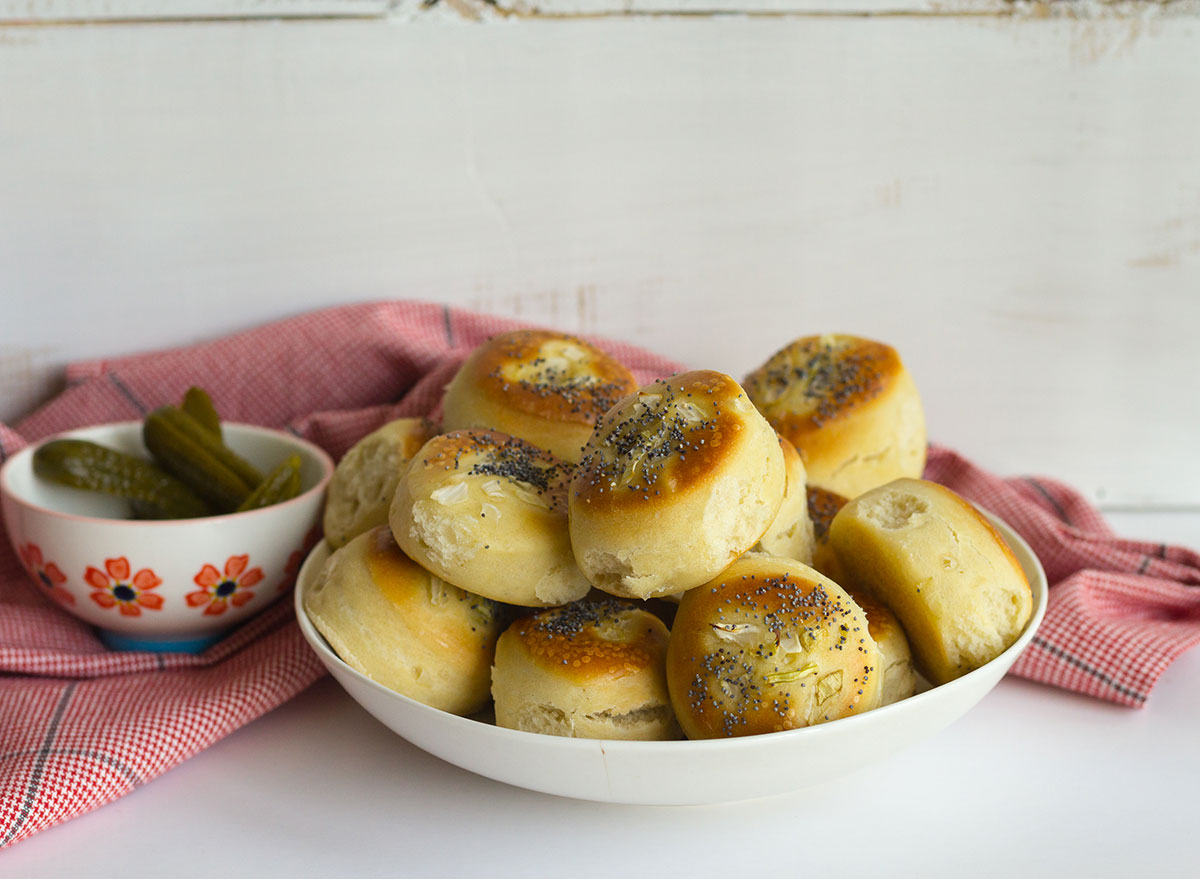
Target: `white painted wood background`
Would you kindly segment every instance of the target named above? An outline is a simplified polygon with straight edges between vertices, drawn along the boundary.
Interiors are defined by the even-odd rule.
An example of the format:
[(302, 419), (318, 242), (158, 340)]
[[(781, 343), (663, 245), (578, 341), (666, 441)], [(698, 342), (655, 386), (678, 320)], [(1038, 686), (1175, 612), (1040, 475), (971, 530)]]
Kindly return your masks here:
[(688, 362), (741, 374), (797, 334), (842, 329), (892, 341), (912, 367), (925, 397), (931, 434), (1002, 472), (1046, 472), (1072, 482), (1109, 507), (1200, 506), (1200, 352), (1200, 117), (1197, 113), (1199, 17), (1144, 3), (1109, 14), (1070, 15), (1055, 14), (923, 16), (620, 17), (574, 20), (504, 19), (469, 24), (459, 12), (368, 19), (0, 28), (0, 416), (11, 420), (53, 391), (64, 362), (184, 343), (334, 303), (396, 297), (430, 299), (628, 339)]

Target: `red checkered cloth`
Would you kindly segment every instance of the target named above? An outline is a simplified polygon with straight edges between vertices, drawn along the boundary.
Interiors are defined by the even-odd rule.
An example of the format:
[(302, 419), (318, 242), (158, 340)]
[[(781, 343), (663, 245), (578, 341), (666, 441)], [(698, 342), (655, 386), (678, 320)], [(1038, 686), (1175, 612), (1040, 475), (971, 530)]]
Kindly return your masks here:
[[(106, 651), (90, 628), (57, 608), (25, 574), (6, 537), (0, 541), (0, 848), (120, 797), (302, 691), (322, 674), (320, 665), (302, 640), (288, 601), (281, 601), (200, 656)], [(78, 426), (139, 417), (158, 405), (177, 401), (192, 383), (207, 387), (225, 419), (293, 429), (339, 458), (360, 436), (393, 418), (438, 413), (442, 389), (471, 348), (491, 334), (520, 326), (514, 322), (428, 304), (397, 302), (342, 307), (316, 312), (186, 349), (78, 364), (68, 369), (68, 390), (13, 429), (0, 425), (0, 459), (47, 435)], [(997, 513), (1016, 528), (1040, 555), (1053, 586), (1044, 627), (1013, 670), (1025, 677), (1128, 705), (1142, 705), (1165, 666), (1200, 637), (1200, 557), (1184, 549), (1117, 539), (1081, 496), (1050, 479), (998, 479), (946, 449), (933, 447), (926, 474)], [(644, 381), (679, 370), (678, 365), (624, 343), (600, 341)]]

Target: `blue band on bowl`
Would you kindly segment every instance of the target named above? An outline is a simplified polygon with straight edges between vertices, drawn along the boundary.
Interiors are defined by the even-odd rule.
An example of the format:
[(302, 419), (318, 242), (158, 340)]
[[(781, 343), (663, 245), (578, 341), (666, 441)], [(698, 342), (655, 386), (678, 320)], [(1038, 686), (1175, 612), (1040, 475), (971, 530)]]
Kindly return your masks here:
[(226, 633), (222, 632), (211, 635), (171, 640), (165, 639), (142, 638), (104, 629), (98, 629), (99, 638), (111, 650), (129, 650), (168, 653), (200, 653), (221, 640)]

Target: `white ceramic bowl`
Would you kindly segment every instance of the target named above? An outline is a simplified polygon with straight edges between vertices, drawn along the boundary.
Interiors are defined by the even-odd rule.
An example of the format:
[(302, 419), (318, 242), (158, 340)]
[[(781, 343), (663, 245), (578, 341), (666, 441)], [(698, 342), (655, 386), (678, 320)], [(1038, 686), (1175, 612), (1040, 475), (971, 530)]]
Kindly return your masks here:
[(294, 601), (302, 633), (335, 679), (361, 706), (394, 731), (425, 751), (469, 771), (523, 788), (575, 798), (617, 803), (677, 805), (725, 802), (769, 796), (814, 785), (848, 773), (934, 734), (969, 710), (1001, 679), (1033, 636), (1046, 610), (1047, 586), (1044, 572), (1028, 545), (1002, 522), (991, 517), (1020, 560), (1032, 587), (1035, 613), (1015, 644), (990, 663), (954, 681), (868, 713), (815, 726), (772, 734), (708, 741), (636, 742), (562, 738), (500, 728), (480, 720), (454, 716), (424, 705), (377, 684), (341, 661), (309, 620), (303, 608), (303, 598), (330, 552), (323, 542), (309, 555), (299, 576)]
[[(38, 443), (15, 454), (0, 469), (0, 499), (10, 543), (38, 588), (67, 612), (99, 628), (105, 643), (114, 648), (197, 651), (217, 640), (223, 632), (267, 607), (283, 593), (302, 560), (306, 538), (321, 519), (325, 489), (333, 470), (333, 462), (319, 447), (289, 434), (256, 426), (223, 424), (226, 444), (265, 473), (294, 453), (301, 455), (302, 494), (287, 502), (252, 511), (196, 519), (155, 521), (131, 519), (127, 500), (60, 486), (36, 477), (31, 464)], [(142, 422), (124, 422), (74, 430), (46, 440), (68, 437), (86, 439), (123, 452), (149, 457), (141, 441)]]

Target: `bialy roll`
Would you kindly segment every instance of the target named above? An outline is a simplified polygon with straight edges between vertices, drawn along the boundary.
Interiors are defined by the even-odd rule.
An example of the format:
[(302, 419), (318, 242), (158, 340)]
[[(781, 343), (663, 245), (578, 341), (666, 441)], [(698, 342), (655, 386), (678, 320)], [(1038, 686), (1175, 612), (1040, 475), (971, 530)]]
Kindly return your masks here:
[(926, 439), (924, 412), (915, 384), (896, 351), (888, 345), (844, 334), (803, 337), (789, 344), (746, 378), (746, 392), (774, 428), (802, 452), (809, 483), (851, 498), (898, 477), (920, 477), (925, 463)]
[(740, 559), (713, 580), (682, 595), (667, 651), (667, 682), (677, 719), (688, 738), (712, 738), (760, 734), (819, 724), (877, 707), (881, 691), (881, 658), (864, 613), (837, 584), (800, 562), (752, 553)]
[(409, 556), (441, 578), (468, 591), (511, 604), (527, 606), (553, 606), (580, 599), (590, 587), (574, 560), (567, 525), (566, 483), (571, 466), (525, 441), (497, 431), (472, 429), (436, 436), (421, 448), (397, 486), (388, 521), (398, 544)]
[(328, 486), (323, 523), (325, 538), (333, 548), (341, 547), (355, 537), (387, 522), (391, 502), (397, 485), (409, 462), (421, 447), (435, 432), (432, 424), (425, 418), (402, 418), (390, 422), (360, 439), (339, 461)]
[(1022, 567), (1000, 534), (978, 510), (951, 490), (933, 482), (901, 478), (851, 500), (834, 518), (830, 530), (831, 544), (851, 586), (867, 592), (895, 613), (907, 634), (918, 670), (934, 685), (945, 683), (985, 664), (1008, 648), (1019, 636), (1032, 614), (1032, 593)]
[(569, 500), (571, 542), (580, 568), (595, 586), (616, 596), (640, 598), (677, 594), (709, 580), (757, 542), (776, 517), (784, 495), (786, 478), (783, 457), (776, 435), (732, 377), (702, 369), (654, 382), (622, 400), (598, 422), (571, 481)]
[(598, 418), (619, 400), (638, 386), (630, 371), (602, 349), (574, 336), (543, 330), (521, 330), (495, 335), (474, 350), (445, 390), (443, 426), (446, 431), (478, 427), (495, 429), (524, 439), (566, 461), (576, 464)]
[(312, 622), (343, 661), (379, 684), (432, 707), (465, 716), (484, 708), (489, 699), (490, 671), (495, 645), (505, 623), (497, 605), (490, 600), (466, 592), (438, 579), (402, 553), (385, 524), (357, 537), (331, 555), (304, 597), (305, 609)]
[(784, 497), (775, 518), (754, 549), (773, 555), (812, 564), (815, 545), (814, 529), (809, 513), (806, 472), (802, 459), (792, 443), (784, 438), (778, 437), (783, 455), (786, 476)]
[(582, 601), (519, 618), (500, 636), (492, 672), (492, 688), (497, 726), (566, 737), (631, 740), (658, 740), (679, 738), (680, 733), (672, 712), (665, 679), (665, 655), (669, 632), (657, 617), (629, 603), (610, 599), (599, 601)]

